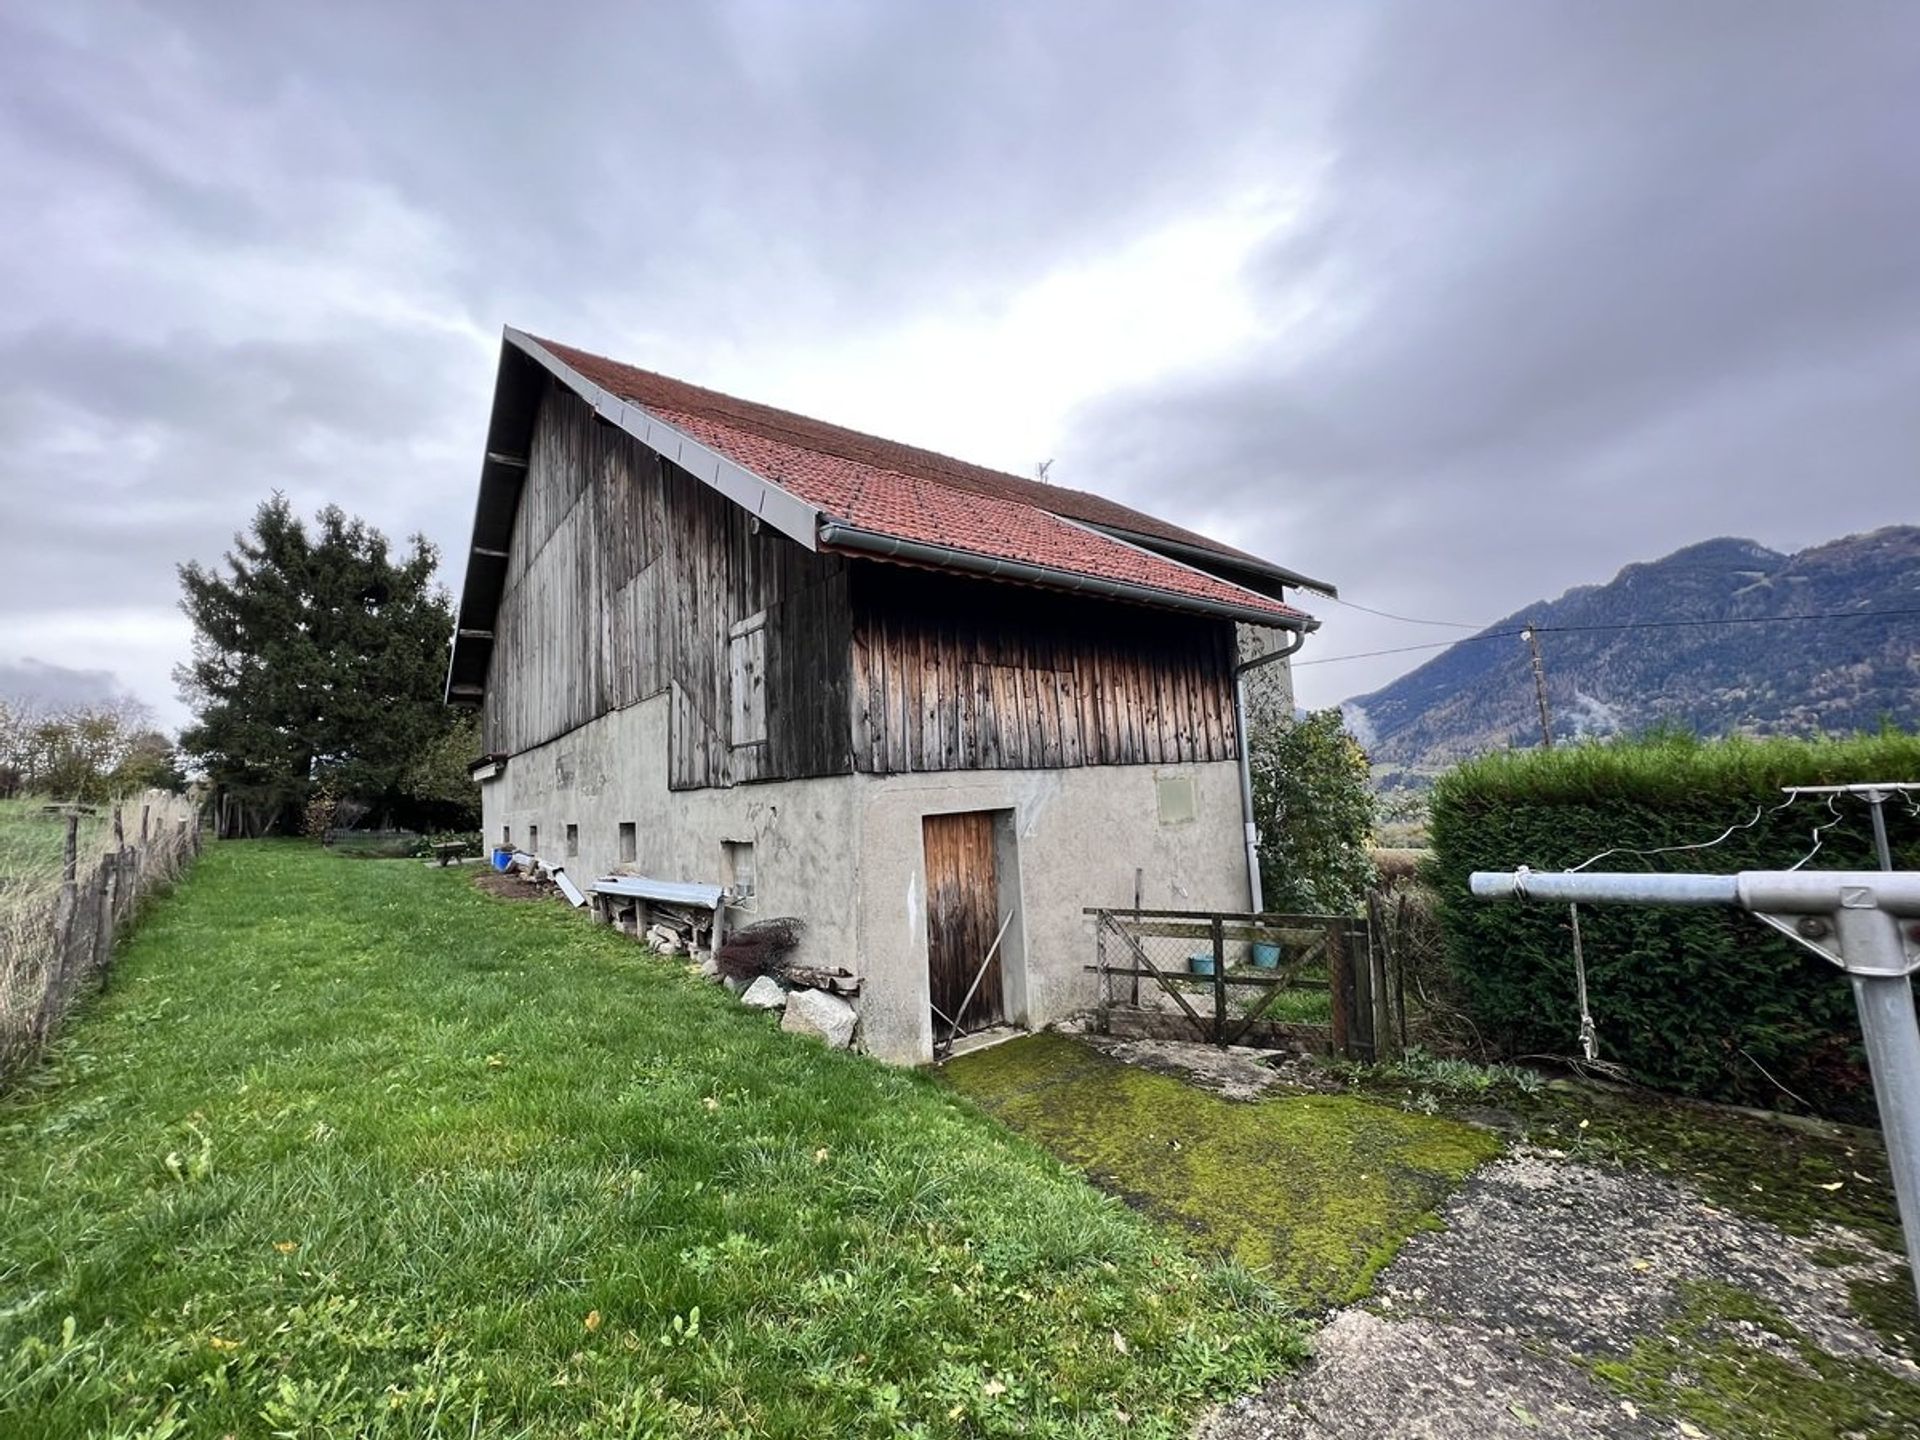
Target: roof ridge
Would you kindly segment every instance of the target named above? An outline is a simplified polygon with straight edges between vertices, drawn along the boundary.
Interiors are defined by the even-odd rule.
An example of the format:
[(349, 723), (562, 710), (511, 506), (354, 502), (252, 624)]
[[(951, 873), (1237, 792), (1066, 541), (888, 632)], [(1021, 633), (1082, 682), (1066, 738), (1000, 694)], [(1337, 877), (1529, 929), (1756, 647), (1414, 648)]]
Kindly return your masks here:
[[(963, 469), (979, 471), (1002, 479), (1112, 504), (1119, 504), (1096, 492), (1039, 481), (912, 442), (898, 440), (738, 395), (533, 334), (534, 341), (550, 349), (576, 354), (729, 403), (749, 407), (757, 411), (802, 422), (804, 426), (830, 429), (851, 438), (923, 454)], [(807, 448), (803, 438), (795, 438), (792, 442)]]
[[(682, 401), (705, 399), (712, 408), (736, 411), (736, 421), (802, 449), (835, 455), (903, 475), (911, 472), (857, 451), (875, 449), (916, 458), (945, 473), (923, 474), (917, 478), (957, 489), (1015, 499), (1038, 510), (1082, 523), (1128, 530), (1149, 540), (1156, 538), (1192, 545), (1220, 556), (1266, 568), (1270, 563), (1217, 539), (1166, 521), (1094, 491), (1039, 481), (932, 449), (753, 400), (536, 335), (528, 336), (537, 343), (565, 357), (577, 357), (682, 393)], [(644, 405), (675, 404), (628, 396)], [(822, 441), (839, 441), (838, 448), (823, 450)], [(728, 424), (723, 416), (709, 414), (705, 418)], [(1058, 501), (1072, 502), (1063, 511)]]

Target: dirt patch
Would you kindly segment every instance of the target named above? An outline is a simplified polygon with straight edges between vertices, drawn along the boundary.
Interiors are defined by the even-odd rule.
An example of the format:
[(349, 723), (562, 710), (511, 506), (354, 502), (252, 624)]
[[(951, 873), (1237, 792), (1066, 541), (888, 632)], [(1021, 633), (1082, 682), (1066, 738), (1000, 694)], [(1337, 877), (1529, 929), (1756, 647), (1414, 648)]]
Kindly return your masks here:
[(557, 889), (551, 883), (534, 880), (518, 873), (503, 873), (489, 869), (473, 875), (474, 887), (496, 898), (514, 901), (525, 901), (546, 899), (557, 894)]

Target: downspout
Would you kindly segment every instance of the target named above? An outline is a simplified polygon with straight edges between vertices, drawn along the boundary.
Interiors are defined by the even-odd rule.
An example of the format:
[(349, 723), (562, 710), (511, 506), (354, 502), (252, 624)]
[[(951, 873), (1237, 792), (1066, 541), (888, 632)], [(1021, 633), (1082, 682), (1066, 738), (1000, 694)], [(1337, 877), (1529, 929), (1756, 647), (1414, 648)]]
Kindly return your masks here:
[(1255, 820), (1250, 765), (1250, 743), (1247, 726), (1246, 677), (1250, 672), (1274, 662), (1284, 660), (1296, 653), (1304, 643), (1308, 630), (1302, 629), (1291, 632), (1291, 644), (1236, 665), (1233, 672), (1235, 721), (1246, 862), (1252, 914), (1264, 912), (1264, 897), (1258, 857), (1258, 828)]

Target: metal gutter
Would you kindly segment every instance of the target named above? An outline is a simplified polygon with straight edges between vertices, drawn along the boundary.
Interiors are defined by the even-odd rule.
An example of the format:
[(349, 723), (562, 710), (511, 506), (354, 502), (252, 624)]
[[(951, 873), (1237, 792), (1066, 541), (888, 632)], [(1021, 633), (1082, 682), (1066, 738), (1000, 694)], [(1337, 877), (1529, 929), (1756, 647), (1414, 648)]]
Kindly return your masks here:
[(818, 509), (786, 489), (758, 475), (642, 407), (589, 380), (527, 333), (505, 326), (505, 341), (529, 356), (584, 399), (601, 419), (611, 423), (810, 551), (817, 548)]
[(1262, 914), (1265, 909), (1258, 853), (1259, 837), (1254, 812), (1250, 763), (1250, 749), (1246, 713), (1246, 677), (1251, 671), (1290, 657), (1302, 647), (1308, 631), (1302, 630), (1294, 633), (1292, 644), (1237, 665), (1233, 671), (1234, 701), (1240, 788), (1246, 861), (1252, 914)]
[(892, 536), (828, 519), (819, 526), (819, 544), (829, 548), (1004, 580), (1233, 620), (1239, 623), (1305, 632), (1318, 628), (1318, 622), (1304, 615), (1281, 616), (1261, 607), (1186, 595), (1140, 584), (990, 556), (956, 548)]
[(1076, 523), (1116, 539), (1121, 539), (1140, 547), (1184, 559), (1203, 569), (1213, 566), (1224, 566), (1248, 571), (1288, 585), (1310, 590), (1337, 599), (1337, 588), (1331, 584), (1254, 557), (1227, 553), (1196, 545), (1097, 522), (1081, 520)]

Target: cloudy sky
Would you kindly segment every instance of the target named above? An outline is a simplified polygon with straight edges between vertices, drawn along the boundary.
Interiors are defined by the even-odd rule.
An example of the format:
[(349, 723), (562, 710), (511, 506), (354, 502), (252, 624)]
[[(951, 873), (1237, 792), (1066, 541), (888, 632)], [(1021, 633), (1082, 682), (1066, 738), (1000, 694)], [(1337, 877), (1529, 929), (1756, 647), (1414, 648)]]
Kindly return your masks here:
[[(215, 557), (268, 491), (349, 507), (397, 534), (421, 529), (459, 564), (502, 324), (1005, 468), (1105, 492), (1337, 583), (1353, 602), (1403, 614), (1477, 623), (1699, 538), (1735, 532), (1783, 549), (1920, 515), (1920, 8), (1909, 4), (1704, 3), (1108, 4), (805, 0), (732, 4), (116, 4), (23, 0), (0, 9), (0, 449), (0, 684), (56, 696), (126, 689), (180, 722), (169, 671), (188, 648), (173, 566)], [(1439, 639), (1447, 633), (1321, 602), (1320, 658)], [(1380, 684), (1420, 655), (1303, 667), (1302, 698), (1325, 704)]]

